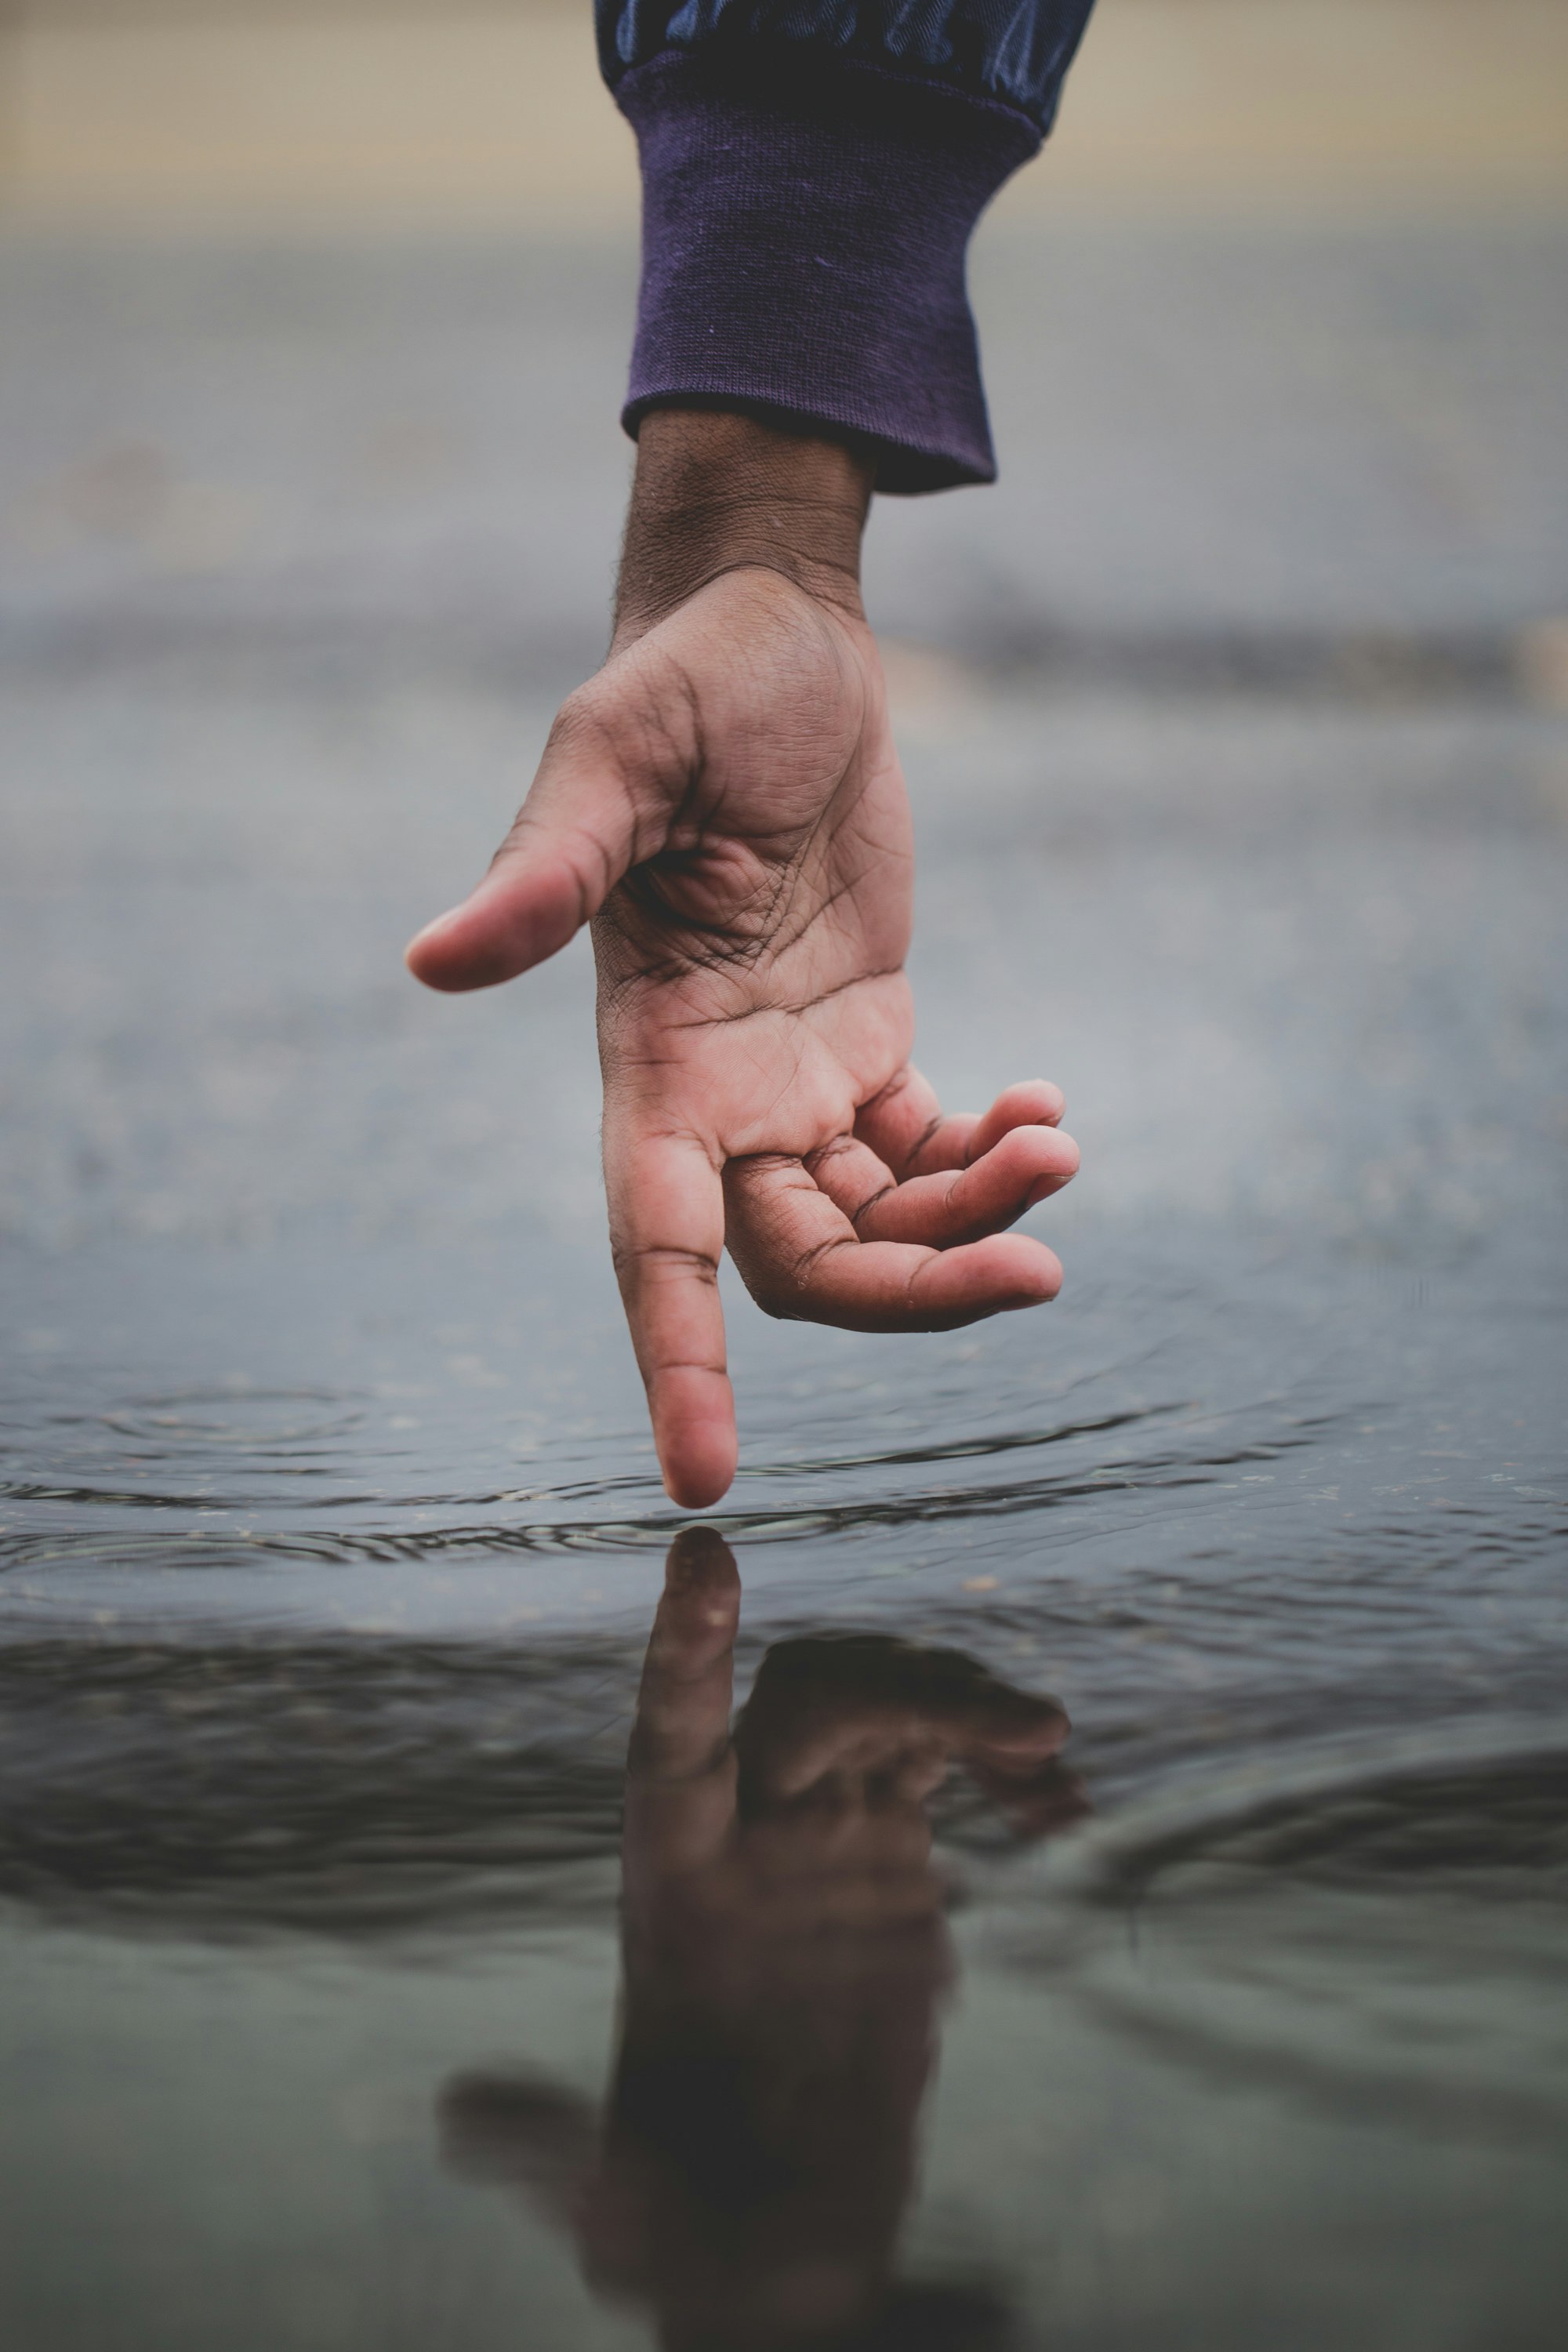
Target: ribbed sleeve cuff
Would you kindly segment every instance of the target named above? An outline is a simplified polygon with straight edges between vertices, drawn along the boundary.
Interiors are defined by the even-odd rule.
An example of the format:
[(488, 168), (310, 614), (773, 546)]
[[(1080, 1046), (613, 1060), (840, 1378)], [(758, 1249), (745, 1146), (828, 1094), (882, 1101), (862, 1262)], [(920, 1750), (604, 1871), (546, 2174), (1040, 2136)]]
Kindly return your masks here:
[(624, 425), (632, 435), (649, 408), (673, 403), (741, 407), (866, 438), (879, 446), (878, 489), (908, 494), (994, 478), (995, 469), (964, 276), (966, 243), (981, 211), (1005, 178), (1039, 147), (1037, 126), (1009, 107), (861, 64), (731, 52), (721, 60), (669, 51), (622, 77), (615, 95), (638, 136), (643, 178), (643, 257), (637, 327)]

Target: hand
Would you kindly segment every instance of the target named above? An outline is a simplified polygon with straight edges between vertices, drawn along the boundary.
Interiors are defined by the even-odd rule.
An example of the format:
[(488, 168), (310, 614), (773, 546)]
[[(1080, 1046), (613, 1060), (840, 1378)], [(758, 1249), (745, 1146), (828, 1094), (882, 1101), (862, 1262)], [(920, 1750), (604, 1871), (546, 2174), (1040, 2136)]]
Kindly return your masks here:
[(1056, 1129), (1062, 1097), (1043, 1081), (1008, 1088), (984, 1117), (946, 1118), (910, 1061), (914, 1012), (903, 965), (911, 927), (911, 829), (875, 643), (858, 604), (858, 553), (870, 470), (850, 448), (776, 433), (742, 417), (659, 411), (644, 420), (615, 639), (605, 667), (562, 708), (529, 798), (485, 879), (466, 903), (420, 933), (407, 959), (422, 981), (452, 991), (502, 982), (546, 959), (592, 919), (605, 1103), (604, 1143), (612, 1245), (668, 1492), (686, 1508), (717, 1502), (735, 1474), (736, 1433), (716, 1276), (724, 1245), (765, 1311), (868, 1330), (947, 1328), (1054, 1297), (1061, 1269), (1043, 1244), (1003, 1230), (1075, 1172), (1077, 1148)]

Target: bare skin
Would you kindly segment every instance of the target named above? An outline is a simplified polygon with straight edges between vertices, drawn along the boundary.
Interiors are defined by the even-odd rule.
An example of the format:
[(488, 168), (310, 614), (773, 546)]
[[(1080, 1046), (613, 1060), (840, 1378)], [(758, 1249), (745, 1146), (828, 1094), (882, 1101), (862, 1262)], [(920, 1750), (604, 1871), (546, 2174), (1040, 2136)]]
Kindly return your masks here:
[(738, 1448), (717, 1276), (724, 1246), (766, 1312), (866, 1330), (942, 1330), (1051, 1298), (1062, 1276), (1050, 1250), (1005, 1228), (1076, 1171), (1077, 1147), (1058, 1130), (1061, 1095), (1043, 1080), (1010, 1087), (983, 1116), (946, 1116), (910, 1060), (915, 1021), (904, 962), (911, 931), (912, 833), (877, 648), (859, 603), (858, 549), (870, 494), (870, 461), (850, 446), (782, 433), (740, 415), (660, 410), (643, 421), (613, 645), (604, 667), (562, 706), (528, 799), (482, 883), (409, 946), (409, 968), (433, 988), (461, 991), (509, 980), (560, 950), (585, 920), (594, 926), (611, 1244), (668, 1493), (685, 1508), (707, 1507), (731, 1484)]

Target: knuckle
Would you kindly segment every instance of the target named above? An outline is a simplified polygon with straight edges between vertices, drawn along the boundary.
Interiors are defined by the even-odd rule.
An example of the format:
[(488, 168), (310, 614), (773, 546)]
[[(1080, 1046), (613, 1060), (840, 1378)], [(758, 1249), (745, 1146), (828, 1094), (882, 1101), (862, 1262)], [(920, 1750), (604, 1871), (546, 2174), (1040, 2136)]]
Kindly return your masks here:
[(696, 1279), (710, 1286), (718, 1281), (718, 1255), (688, 1245), (644, 1241), (612, 1240), (612, 1261), (617, 1275), (662, 1275)]
[(574, 689), (559, 706), (549, 733), (548, 748), (556, 751), (578, 748), (584, 740), (596, 739), (605, 730), (602, 692), (595, 680), (589, 680)]
[(910, 1147), (909, 1156), (910, 1165), (916, 1167), (934, 1141), (943, 1123), (942, 1116), (940, 1111), (931, 1116), (921, 1129)]
[(898, 1187), (893, 1181), (889, 1181), (871, 1191), (849, 1213), (851, 1223), (858, 1232), (863, 1223), (873, 1216), (874, 1213), (896, 1193)]
[(754, 1304), (771, 1319), (778, 1321), (800, 1319), (799, 1299), (792, 1296), (774, 1267), (760, 1265), (748, 1253), (737, 1261), (743, 1283)]
[(814, 1177), (847, 1158), (858, 1158), (864, 1149), (850, 1134), (839, 1134), (805, 1156), (804, 1165)]
[(794, 1255), (788, 1269), (788, 1278), (793, 1293), (797, 1299), (804, 1299), (809, 1293), (822, 1267), (829, 1258), (847, 1245), (842, 1237), (834, 1234)]

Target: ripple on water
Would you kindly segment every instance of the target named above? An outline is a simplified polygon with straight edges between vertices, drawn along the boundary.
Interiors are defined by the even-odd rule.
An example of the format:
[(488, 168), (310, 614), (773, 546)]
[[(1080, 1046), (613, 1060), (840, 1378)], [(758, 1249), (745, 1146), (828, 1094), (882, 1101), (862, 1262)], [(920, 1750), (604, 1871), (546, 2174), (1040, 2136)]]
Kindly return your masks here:
[(0, 1647), (0, 1904), (79, 1924), (220, 1937), (306, 1928), (350, 1937), (427, 1927), (444, 1936), (490, 1916), (561, 1918), (613, 1912), (623, 1758), (639, 1645), (634, 1641), (585, 1637), (545, 1650), (332, 1641), (297, 1644), (38, 1642)]
[(1059, 1974), (1098, 2015), (1212, 2078), (1269, 2087), (1380, 2121), (1563, 2146), (1568, 2108), (1568, 1743), (1534, 1727), (1493, 1727), (1260, 1764), (1218, 1784), (1197, 1784), (1079, 1834), (1045, 1861), (1047, 1918), (1012, 1907), (1002, 1937), (1011, 1958)]
[[(687, 1516), (671, 1508), (651, 1472), (464, 1492), (421, 1486), (400, 1494), (373, 1489), (308, 1496), (268, 1496), (271, 1478), (313, 1479), (333, 1465), (335, 1440), (366, 1418), (363, 1408), (307, 1391), (271, 1391), (245, 1397), (242, 1410), (224, 1418), (209, 1402), (167, 1399), (100, 1415), (102, 1424), (141, 1440), (132, 1477), (0, 1480), (0, 1494), (12, 1501), (89, 1507), (96, 1517), (86, 1524), (54, 1518), (0, 1535), (0, 1569), (112, 1557), (123, 1565), (165, 1559), (189, 1569), (285, 1561), (420, 1560), (467, 1554), (636, 1549), (664, 1547)], [(731, 1540), (791, 1542), (1048, 1510), (1121, 1494), (1167, 1493), (1223, 1484), (1227, 1475), (1310, 1449), (1334, 1423), (1335, 1416), (1245, 1412), (1215, 1417), (1171, 1402), (1039, 1427), (983, 1431), (878, 1452), (819, 1454), (746, 1465), (727, 1507), (706, 1516)], [(181, 1518), (196, 1504), (205, 1523), (216, 1513), (242, 1513), (256, 1522), (237, 1531)], [(211, 1474), (209, 1448), (231, 1447), (221, 1484)], [(309, 1425), (299, 1410), (307, 1396), (322, 1410)], [(134, 1514), (131, 1525), (106, 1524), (96, 1514)], [(161, 1469), (156, 1484), (142, 1474), (150, 1460)]]
[(225, 1386), (137, 1399), (107, 1409), (96, 1417), (101, 1426), (134, 1442), (142, 1458), (180, 1460), (210, 1448), (238, 1449), (269, 1456), (281, 1450), (318, 1446), (358, 1428), (364, 1418), (360, 1402), (323, 1389), (254, 1389)]

